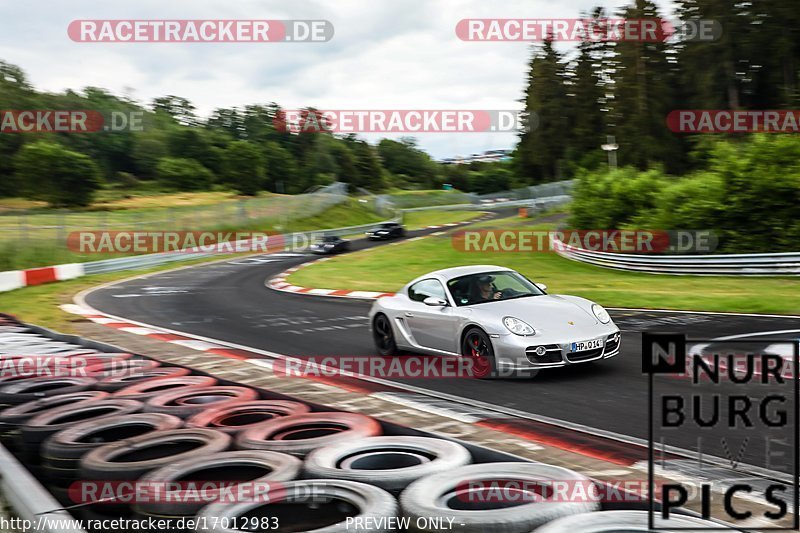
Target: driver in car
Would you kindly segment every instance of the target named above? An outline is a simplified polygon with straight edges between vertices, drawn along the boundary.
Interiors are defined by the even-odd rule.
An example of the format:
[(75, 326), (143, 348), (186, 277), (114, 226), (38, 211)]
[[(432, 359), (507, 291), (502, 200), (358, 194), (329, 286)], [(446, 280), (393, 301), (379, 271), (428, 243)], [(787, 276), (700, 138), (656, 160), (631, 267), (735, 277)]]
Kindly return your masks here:
[(488, 275), (482, 275), (477, 277), (476, 283), (477, 287), (476, 301), (497, 300), (502, 298), (502, 292), (497, 290), (493, 283), (494, 279), (494, 276)]

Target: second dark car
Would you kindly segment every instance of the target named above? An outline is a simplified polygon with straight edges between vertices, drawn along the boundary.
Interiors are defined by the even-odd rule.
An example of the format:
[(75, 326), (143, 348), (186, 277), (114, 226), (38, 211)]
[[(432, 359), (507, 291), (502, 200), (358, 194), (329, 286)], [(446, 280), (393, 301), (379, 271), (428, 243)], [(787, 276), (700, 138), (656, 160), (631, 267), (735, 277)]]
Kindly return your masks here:
[(387, 222), (381, 224), (377, 227), (366, 232), (367, 239), (380, 240), (396, 238), (405, 236), (405, 229), (400, 223), (394, 222)]

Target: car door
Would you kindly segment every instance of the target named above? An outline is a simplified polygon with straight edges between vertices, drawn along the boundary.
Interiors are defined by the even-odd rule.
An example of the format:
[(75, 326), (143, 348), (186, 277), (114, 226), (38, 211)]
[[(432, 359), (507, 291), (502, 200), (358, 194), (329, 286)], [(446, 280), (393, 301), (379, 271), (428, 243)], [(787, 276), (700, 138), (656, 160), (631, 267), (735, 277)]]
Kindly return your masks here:
[(458, 317), (451, 305), (441, 306), (429, 306), (423, 303), (425, 298), (433, 297), (448, 301), (443, 284), (437, 279), (432, 278), (422, 280), (409, 287), (408, 294), (410, 300), (409, 307), (405, 312), (403, 317), (414, 340), (421, 347), (434, 350), (450, 352), (456, 352), (457, 341), (456, 336)]

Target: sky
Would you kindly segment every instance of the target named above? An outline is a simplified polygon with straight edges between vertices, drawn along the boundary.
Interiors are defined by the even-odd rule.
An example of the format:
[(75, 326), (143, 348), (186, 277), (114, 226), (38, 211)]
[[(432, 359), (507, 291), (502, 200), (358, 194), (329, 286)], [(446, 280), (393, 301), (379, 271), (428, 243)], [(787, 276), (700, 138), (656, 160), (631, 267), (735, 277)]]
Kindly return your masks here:
[[(0, 59), (22, 67), (36, 89), (53, 92), (96, 86), (146, 102), (169, 93), (190, 99), (202, 117), (210, 114), (215, 108), (274, 102), (290, 110), (309, 106), (333, 110), (450, 109), (516, 110), (520, 108), (532, 45), (522, 42), (463, 42), (455, 36), (455, 23), (464, 18), (573, 18), (599, 4), (613, 11), (627, 2), (612, 0), (501, 0), (201, 0), (46, 0), (26, 1), (0, 0)], [(323, 19), (332, 22), (336, 35), (327, 43), (80, 43), (71, 41), (66, 32), (71, 21), (82, 19)], [(421, 147), (438, 159), (496, 149), (513, 148), (517, 136), (512, 133), (430, 133), (415, 135)], [(372, 143), (381, 136), (363, 134)], [(384, 134), (395, 139), (402, 134)]]

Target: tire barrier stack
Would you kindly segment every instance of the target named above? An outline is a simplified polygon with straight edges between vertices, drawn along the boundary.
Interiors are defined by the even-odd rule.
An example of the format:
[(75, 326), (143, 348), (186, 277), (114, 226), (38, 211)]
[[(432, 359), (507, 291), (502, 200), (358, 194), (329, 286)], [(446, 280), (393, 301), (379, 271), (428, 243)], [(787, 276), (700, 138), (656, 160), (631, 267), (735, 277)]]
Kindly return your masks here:
[[(646, 531), (647, 514), (639, 511), (603, 511), (596, 501), (557, 501), (549, 496), (511, 501), (471, 498), (485, 486), (509, 482), (524, 486), (550, 481), (594, 483), (585, 476), (564, 468), (526, 461), (382, 422), (361, 414), (325, 410), (322, 406), (295, 401), (275, 393), (194, 374), (191, 370), (162, 364), (134, 354), (108, 353), (39, 335), (21, 323), (0, 314), (0, 360), (14, 364), (14, 355), (47, 358), (87, 357), (96, 363), (86, 367), (89, 377), (11, 376), (0, 381), (0, 441), (47, 487), (58, 502), (74, 516), (86, 520), (118, 518), (165, 520), (167, 531), (227, 533), (266, 530), (337, 532), (368, 530), (373, 533), (403, 531), (526, 532), (577, 532)], [(262, 487), (261, 497), (229, 499), (223, 496), (245, 486)], [(212, 485), (197, 500), (180, 495), (191, 483)], [(141, 488), (161, 487), (160, 498), (141, 498)], [(686, 518), (686, 526), (702, 524), (695, 519)], [(122, 373), (114, 364), (127, 362)], [(97, 487), (112, 487), (110, 494)]]

